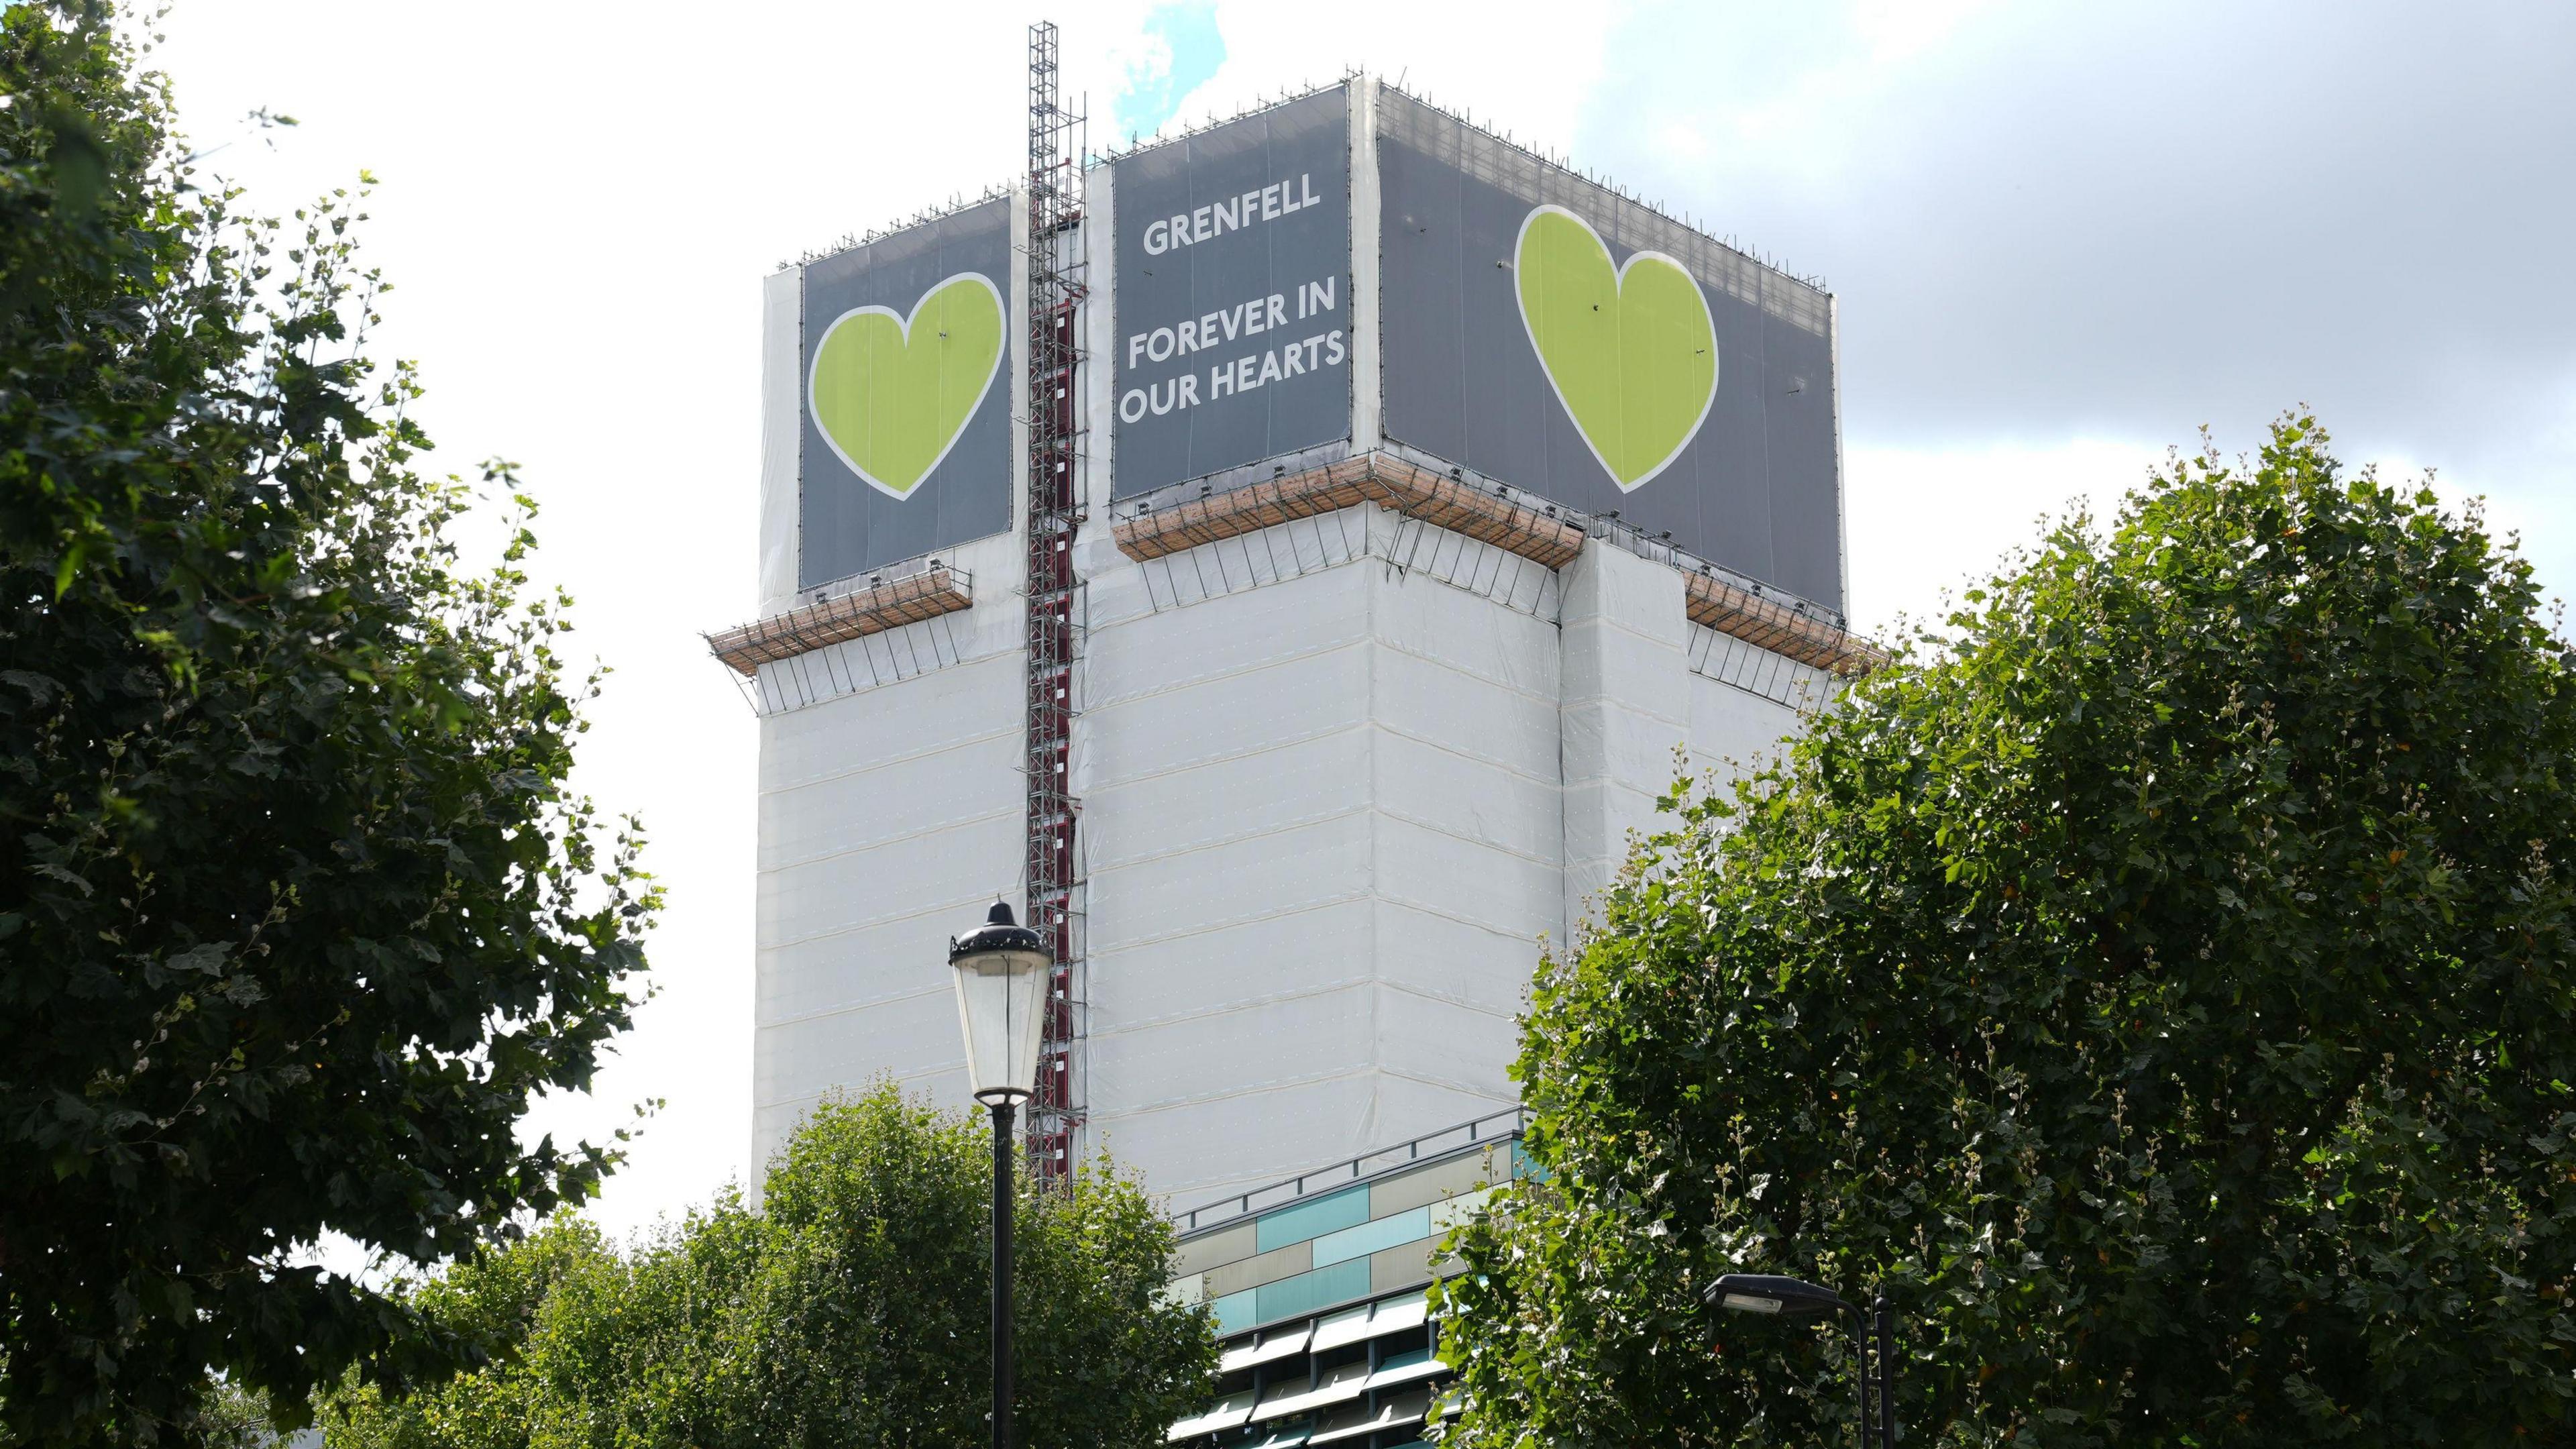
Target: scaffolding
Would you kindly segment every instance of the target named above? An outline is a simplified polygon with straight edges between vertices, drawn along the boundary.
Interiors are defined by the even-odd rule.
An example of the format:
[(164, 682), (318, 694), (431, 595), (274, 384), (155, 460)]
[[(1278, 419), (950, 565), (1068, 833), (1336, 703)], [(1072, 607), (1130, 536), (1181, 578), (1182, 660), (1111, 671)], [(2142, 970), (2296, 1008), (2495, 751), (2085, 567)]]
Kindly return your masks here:
[(1039, 1078), (1029, 1122), (1029, 1151), (1040, 1182), (1060, 1181), (1073, 1166), (1083, 1114), (1077, 1047), (1082, 916), (1076, 845), (1080, 803), (1070, 791), (1069, 753), (1082, 622), (1081, 588), (1073, 569), (1073, 539), (1083, 516), (1076, 468), (1081, 433), (1076, 381), (1080, 355), (1075, 315), (1084, 293), (1076, 232), (1081, 220), (1080, 118), (1060, 105), (1058, 28), (1043, 20), (1028, 27), (1027, 466), (1026, 882), (1030, 925), (1044, 938), (1052, 958)]
[(970, 573), (934, 558), (877, 572), (865, 581), (815, 590), (809, 601), (786, 612), (704, 636), (713, 655), (743, 677), (754, 677), (761, 666), (790, 660), (824, 648), (968, 609), (972, 602)]

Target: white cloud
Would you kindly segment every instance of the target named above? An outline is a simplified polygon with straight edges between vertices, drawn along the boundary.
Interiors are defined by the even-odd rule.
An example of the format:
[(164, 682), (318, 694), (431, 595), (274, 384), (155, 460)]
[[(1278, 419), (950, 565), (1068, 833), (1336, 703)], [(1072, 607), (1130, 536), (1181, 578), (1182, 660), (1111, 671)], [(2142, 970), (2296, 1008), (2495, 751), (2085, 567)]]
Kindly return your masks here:
[(2125, 441), (2081, 439), (2057, 445), (2003, 444), (1932, 449), (1853, 447), (1847, 449), (1846, 545), (1854, 627), (1867, 635), (1893, 635), (1905, 617), (1919, 624), (1937, 622), (1945, 600), (1989, 576), (2014, 551), (2040, 538), (2044, 519), (2062, 519), (2081, 509), (2108, 520), (2128, 491), (2141, 485), (2165, 456), (2162, 448)]

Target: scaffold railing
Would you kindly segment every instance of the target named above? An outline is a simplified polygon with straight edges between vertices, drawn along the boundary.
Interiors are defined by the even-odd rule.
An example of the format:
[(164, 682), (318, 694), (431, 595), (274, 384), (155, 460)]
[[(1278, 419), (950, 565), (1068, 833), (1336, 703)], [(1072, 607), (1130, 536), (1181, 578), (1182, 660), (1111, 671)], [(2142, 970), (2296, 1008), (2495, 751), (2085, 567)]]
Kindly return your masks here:
[(933, 559), (924, 564), (880, 572), (872, 577), (814, 591), (805, 603), (775, 615), (705, 635), (711, 653), (742, 676), (753, 676), (761, 665), (789, 659), (821, 648), (969, 608), (973, 598), (969, 571)]
[(1341, 1161), (1171, 1214), (1177, 1232), (1185, 1235), (1222, 1226), (1316, 1194), (1336, 1191), (1379, 1174), (1473, 1150), (1485, 1150), (1518, 1139), (1525, 1129), (1529, 1114), (1526, 1106), (1514, 1106)]

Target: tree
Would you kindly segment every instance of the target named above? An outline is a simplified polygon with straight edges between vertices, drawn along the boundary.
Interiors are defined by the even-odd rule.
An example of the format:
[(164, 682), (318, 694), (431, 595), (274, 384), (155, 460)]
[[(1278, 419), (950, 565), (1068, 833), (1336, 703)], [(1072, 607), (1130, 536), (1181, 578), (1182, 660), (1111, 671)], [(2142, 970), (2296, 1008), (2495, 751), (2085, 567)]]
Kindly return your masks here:
[(2253, 465), (2177, 460), (2097, 532), (2082, 518), (2058, 528), (1736, 791), (1676, 790), (1670, 827), (1642, 844), (1589, 939), (1541, 972), (1517, 1068), (1535, 1115), (1526, 1145), (1546, 1181), (1514, 1186), (1459, 1245), (1470, 1270), (1446, 1291), (1446, 1344), (1472, 1406), (1446, 1429), (1452, 1442), (1759, 1444), (1848, 1434), (1853, 1391), (1839, 1337), (1704, 1311), (1696, 1296), (1717, 1272), (1779, 1271), (1894, 1300), (1908, 1325), (1901, 1416), (1915, 1443), (2065, 1445), (2564, 1443), (2576, 1376), (2576, 975), (2569, 970), (2576, 705), (2566, 645), (2541, 622), (2529, 566), (2430, 495), (2342, 474), (2312, 419), (2279, 424)]
[[(505, 1446), (760, 1446), (978, 1445), (989, 1437), (989, 1136), (979, 1118), (941, 1114), (885, 1086), (819, 1107), (773, 1166), (760, 1212), (731, 1193), (619, 1255), (574, 1219), (474, 1260), (417, 1289), (412, 1302), (428, 1317), (495, 1346), (496, 1363), (397, 1403), (363, 1387), (341, 1394), (324, 1420), (333, 1449), (501, 1449)], [(1062, 1188), (1023, 1183), (1016, 1203), (1019, 1438), (1032, 1449), (1161, 1445), (1169, 1424), (1200, 1407), (1213, 1379), (1216, 1340), (1207, 1310), (1165, 1300), (1174, 1231), (1136, 1182), (1097, 1162)]]
[(522, 525), (496, 572), (468, 572), (450, 535), (471, 490), (418, 474), (411, 371), (375, 375), (359, 353), (381, 285), (351, 251), (359, 198), (336, 192), (287, 224), (238, 215), (233, 194), (197, 189), (157, 82), (102, 3), (65, 0), (0, 10), (0, 546), (0, 1406), (0, 1440), (137, 1443), (202, 1431), (210, 1369), (284, 1407), (360, 1360), (391, 1379), (453, 1367), (456, 1349), (402, 1302), (297, 1262), (325, 1232), (411, 1260), (445, 1260), (588, 1193), (611, 1160), (602, 1148), (519, 1144), (514, 1130), (536, 1092), (587, 1086), (601, 1045), (623, 1027), (656, 891), (635, 866), (636, 841), (564, 789), (587, 686), (563, 675), (561, 600), (529, 595)]

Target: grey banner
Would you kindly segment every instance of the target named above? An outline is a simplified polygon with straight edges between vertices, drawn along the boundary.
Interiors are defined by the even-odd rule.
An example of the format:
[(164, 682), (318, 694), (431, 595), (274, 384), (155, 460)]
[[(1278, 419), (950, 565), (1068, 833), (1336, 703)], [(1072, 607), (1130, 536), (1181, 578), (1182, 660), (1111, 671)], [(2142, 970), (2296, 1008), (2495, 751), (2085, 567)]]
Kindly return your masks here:
[(1336, 87), (1119, 161), (1115, 168), (1117, 341), (1112, 364), (1116, 401), (1114, 497), (1119, 498), (1347, 438), (1350, 414), (1348, 92)]
[[(1017, 328), (1007, 315), (1013, 269), (1009, 200), (999, 198), (805, 265), (803, 272), (798, 584), (808, 588), (1010, 529), (1012, 518), (1010, 400)], [(840, 327), (832, 365), (818, 373), (818, 354)]]
[[(1384, 422), (1387, 437), (1590, 514), (1609, 514), (1711, 561), (1835, 610), (1842, 610), (1839, 471), (1829, 299), (1822, 292), (1397, 92), (1378, 91)], [(1559, 208), (1594, 233), (1626, 288), (1630, 258), (1647, 251), (1676, 260), (1704, 296), (1717, 359), (1713, 393), (1697, 390), (1703, 412), (1676, 452), (1629, 465), (1642, 476), (1624, 491), (1597, 447), (1539, 353), (1536, 322), (1525, 321), (1517, 272), (1525, 229), (1541, 207)], [(1594, 418), (1617, 406), (1594, 393)]]

